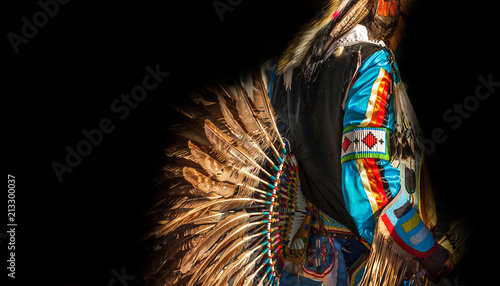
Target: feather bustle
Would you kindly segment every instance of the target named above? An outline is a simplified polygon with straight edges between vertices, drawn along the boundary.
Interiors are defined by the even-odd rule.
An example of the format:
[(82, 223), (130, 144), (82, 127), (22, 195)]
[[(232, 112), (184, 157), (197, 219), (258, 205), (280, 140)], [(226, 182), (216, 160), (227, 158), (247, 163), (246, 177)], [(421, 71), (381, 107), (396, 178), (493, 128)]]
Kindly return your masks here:
[[(295, 192), (284, 188), (282, 182), (288, 181), (293, 177), (280, 178), (291, 173), (284, 171), (286, 155), (285, 147), (276, 126), (276, 117), (267, 97), (266, 87), (258, 70), (252, 70), (244, 88), (237, 80), (231, 87), (224, 82), (218, 82), (210, 88), (214, 95), (200, 92), (190, 94), (193, 106), (185, 102), (171, 106), (185, 117), (170, 129), (175, 131), (176, 136), (171, 147), (164, 149), (168, 158), (166, 181), (159, 184), (154, 204), (146, 217), (156, 223), (145, 241), (149, 249), (154, 249), (142, 277), (148, 281), (147, 285), (235, 285), (250, 284), (256, 276), (255, 264), (263, 258), (265, 252), (257, 253), (264, 248), (264, 242), (271, 244), (272, 240), (263, 231), (267, 229), (270, 234), (283, 228), (283, 239), (287, 237), (293, 219), (280, 219), (291, 215), (277, 212), (278, 201), (284, 206), (283, 211), (289, 212), (296, 207), (297, 200)], [(261, 282), (270, 277), (258, 277)], [(251, 281), (245, 278), (253, 275)], [(290, 192), (286, 196), (280, 192)]]

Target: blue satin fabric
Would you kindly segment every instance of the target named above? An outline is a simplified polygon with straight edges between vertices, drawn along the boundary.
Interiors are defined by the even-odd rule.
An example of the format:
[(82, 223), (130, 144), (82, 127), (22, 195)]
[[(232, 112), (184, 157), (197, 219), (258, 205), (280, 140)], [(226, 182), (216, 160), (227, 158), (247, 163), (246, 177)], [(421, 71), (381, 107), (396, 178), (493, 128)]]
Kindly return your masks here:
[[(343, 122), (344, 128), (350, 126), (358, 126), (365, 118), (368, 103), (373, 85), (379, 74), (381, 67), (390, 73), (392, 68), (389, 58), (390, 54), (385, 50), (381, 50), (373, 55), (362, 63), (356, 80), (350, 91), (346, 102), (344, 120)], [(342, 166), (342, 189), (347, 209), (353, 218), (358, 229), (360, 235), (371, 244), (376, 223), (376, 221), (362, 182), (356, 160), (352, 160), (344, 163)], [(387, 180), (391, 192), (394, 198), (400, 189), (400, 170), (391, 166), (389, 161), (385, 160), (375, 159), (380, 161), (380, 165), (385, 169), (385, 179)], [(389, 117), (387, 122), (387, 126), (381, 126), (389, 129), (393, 133), (395, 125), (393, 104), (391, 97), (390, 105), (386, 112), (389, 112)]]
[(393, 226), (395, 231), (400, 238), (406, 245), (411, 247), (417, 253), (411, 253), (414, 255), (422, 255), (430, 251), (436, 243), (432, 234), (428, 228), (425, 225), (421, 219), (419, 219), (417, 224), (412, 228), (408, 230), (403, 228), (404, 224), (410, 221), (415, 216), (419, 216), (415, 209), (411, 208), (407, 213), (399, 217), (396, 216), (395, 211), (403, 206), (408, 201), (407, 197), (402, 194), (401, 196), (394, 199), (396, 200), (393, 205), (389, 207), (385, 213)]
[[(347, 209), (353, 218), (358, 228), (359, 234), (371, 244), (373, 239), (373, 235), (376, 223), (370, 204), (362, 183), (359, 173), (360, 172), (354, 159), (343, 164), (342, 169), (342, 174), (343, 178), (342, 185), (343, 193)], [(391, 166), (389, 161), (384, 160), (380, 160), (381, 165), (385, 170), (385, 177), (389, 185), (390, 190), (393, 197), (396, 196), (400, 189), (400, 170)]]
[[(385, 49), (377, 52), (363, 62), (358, 71), (358, 76), (350, 90), (346, 104), (344, 109), (345, 111), (343, 123), (344, 128), (350, 126), (357, 126), (364, 120), (368, 105), (368, 101), (370, 97), (373, 85), (379, 74), (381, 68), (385, 69), (390, 74), (392, 70), (392, 66), (388, 58), (391, 55)], [(394, 132), (395, 125), (393, 104), (391, 99), (389, 109), (390, 113), (389, 114), (388, 126), (383, 126)]]

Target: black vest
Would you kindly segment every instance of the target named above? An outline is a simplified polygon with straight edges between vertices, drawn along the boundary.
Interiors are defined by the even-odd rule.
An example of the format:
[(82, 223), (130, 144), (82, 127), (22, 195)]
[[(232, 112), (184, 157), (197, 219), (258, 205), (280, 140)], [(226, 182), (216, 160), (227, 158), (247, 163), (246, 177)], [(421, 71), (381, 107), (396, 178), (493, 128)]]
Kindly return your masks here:
[(290, 141), (291, 151), (296, 157), (299, 164), (299, 173), (302, 191), (307, 199), (320, 210), (348, 228), (359, 238), (357, 229), (351, 216), (347, 211), (342, 191), (341, 143), (344, 113), (341, 106), (346, 91), (354, 75), (358, 58), (358, 51), (361, 45), (361, 60), (363, 61), (383, 48), (381, 46), (368, 43), (362, 43), (345, 47), (340, 55), (333, 54), (323, 62), (314, 80), (306, 80), (301, 67), (294, 68), (291, 89), (286, 91), (282, 74), (275, 77), (272, 89), (272, 104), (279, 117), (278, 129)]

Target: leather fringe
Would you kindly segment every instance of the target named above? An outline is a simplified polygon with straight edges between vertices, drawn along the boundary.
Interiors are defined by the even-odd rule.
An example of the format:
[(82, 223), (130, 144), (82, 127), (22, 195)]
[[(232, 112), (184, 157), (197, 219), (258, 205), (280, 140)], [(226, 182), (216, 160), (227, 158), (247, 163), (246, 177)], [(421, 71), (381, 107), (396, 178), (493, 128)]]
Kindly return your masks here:
[(410, 277), (416, 267), (417, 261), (408, 253), (397, 245), (392, 239), (383, 222), (379, 220), (375, 232), (371, 250), (370, 256), (364, 271), (364, 274), (359, 285), (362, 286), (400, 286), (405, 276), (406, 277)]

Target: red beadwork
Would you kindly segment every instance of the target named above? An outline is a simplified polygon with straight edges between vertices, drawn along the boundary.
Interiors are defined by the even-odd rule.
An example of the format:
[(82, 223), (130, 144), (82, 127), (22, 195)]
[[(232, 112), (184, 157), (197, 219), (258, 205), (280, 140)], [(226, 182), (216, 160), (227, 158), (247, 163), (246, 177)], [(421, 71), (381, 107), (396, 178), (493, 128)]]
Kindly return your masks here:
[(348, 147), (350, 146), (351, 142), (347, 137), (344, 137), (344, 142), (343, 140), (342, 148), (345, 150), (343, 151), (347, 151)]
[(373, 132), (369, 132), (362, 141), (367, 145), (370, 149), (374, 147), (373, 146), (377, 144), (378, 139), (371, 133)]

